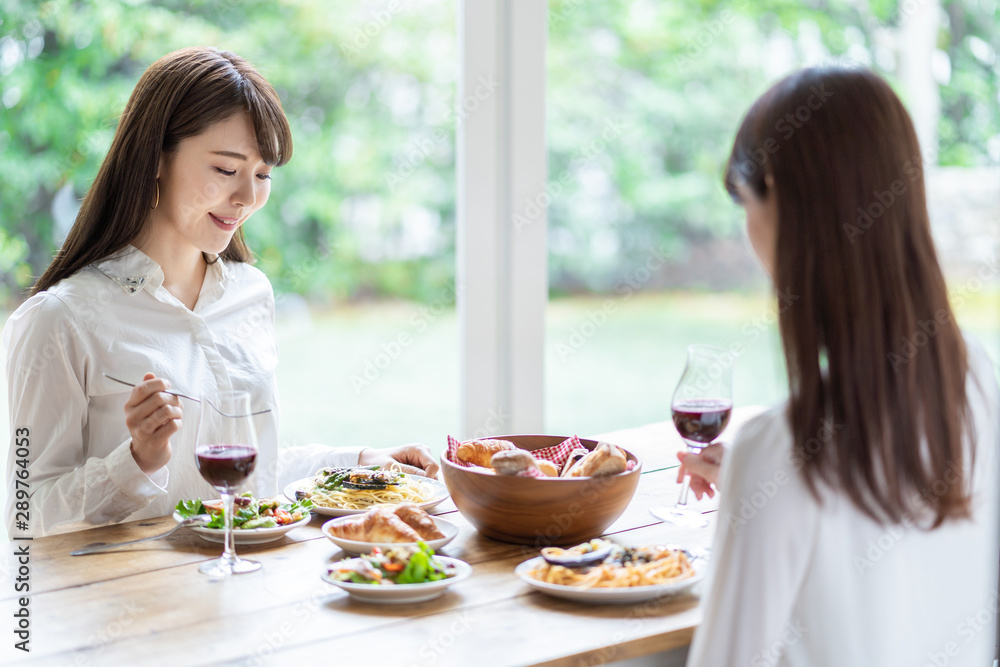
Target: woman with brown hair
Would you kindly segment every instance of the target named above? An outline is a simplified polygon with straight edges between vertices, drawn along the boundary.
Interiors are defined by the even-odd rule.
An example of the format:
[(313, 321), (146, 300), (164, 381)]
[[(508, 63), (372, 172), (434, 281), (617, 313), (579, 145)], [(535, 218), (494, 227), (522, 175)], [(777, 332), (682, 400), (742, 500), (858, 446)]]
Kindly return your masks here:
[(831, 68), (802, 70), (777, 83), (750, 108), (737, 134), (726, 172), (726, 188), (746, 210), (748, 238), (778, 293), (795, 295), (795, 303), (780, 314), (779, 323), (789, 379), (789, 400), (746, 424), (729, 451), (713, 445), (697, 456), (681, 454), (681, 474), (690, 473), (699, 498), (718, 479), (720, 506), (703, 622), (694, 638), (688, 665), (984, 665), (994, 659), (1000, 524), (997, 419), (1000, 397), (992, 363), (979, 344), (958, 329), (932, 241), (925, 199), (921, 155), (910, 117), (887, 83), (867, 70)]
[[(254, 410), (272, 409), (257, 420), (260, 450), (252, 484), (258, 497), (275, 495), (278, 483), (306, 476), (323, 466), (400, 462), (413, 473), (437, 468), (425, 446), (409, 445), (390, 450), (337, 449), (312, 445), (278, 450), (273, 291), (266, 277), (254, 267), (241, 227), (269, 199), (271, 170), (292, 158), (292, 135), (276, 92), (256, 70), (236, 54), (209, 48), (187, 48), (162, 57), (144, 72), (123, 112), (110, 149), (60, 252), (4, 327), (12, 436), (30, 444), (27, 466), (31, 489), (28, 534), (36, 537), (133, 519), (169, 514), (177, 500), (215, 495), (193, 464), (197, 419), (181, 419), (198, 404), (185, 404), (167, 389), (194, 396), (225, 389), (248, 390)], [(26, 535), (24, 528), (15, 532), (17, 465), (12, 445), (7, 467), (7, 524), (11, 535)], [(131, 392), (106, 376), (137, 383)]]

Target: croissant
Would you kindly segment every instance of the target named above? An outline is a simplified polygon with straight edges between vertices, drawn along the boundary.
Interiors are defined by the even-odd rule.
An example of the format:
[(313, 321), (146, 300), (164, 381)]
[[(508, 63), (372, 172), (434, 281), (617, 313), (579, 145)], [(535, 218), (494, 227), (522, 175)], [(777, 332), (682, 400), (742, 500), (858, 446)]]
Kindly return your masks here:
[(445, 537), (444, 533), (440, 531), (432, 518), (421, 508), (409, 503), (405, 503), (397, 506), (394, 513), (400, 519), (419, 534), (420, 538), (427, 540), (441, 539)]
[(393, 513), (391, 508), (378, 507), (370, 510), (360, 518), (332, 525), (329, 530), (334, 536), (353, 541), (388, 543), (419, 542), (421, 537), (417, 532)]
[(515, 449), (514, 445), (510, 441), (491, 439), (486, 439), (482, 440), (475, 440), (463, 443), (458, 447), (457, 454), (459, 460), (484, 467), (491, 467), (492, 456), (499, 451)]
[(627, 458), (622, 449), (604, 442), (599, 442), (595, 449), (574, 464), (564, 476), (571, 477), (587, 477), (617, 474), (625, 471), (627, 464)]

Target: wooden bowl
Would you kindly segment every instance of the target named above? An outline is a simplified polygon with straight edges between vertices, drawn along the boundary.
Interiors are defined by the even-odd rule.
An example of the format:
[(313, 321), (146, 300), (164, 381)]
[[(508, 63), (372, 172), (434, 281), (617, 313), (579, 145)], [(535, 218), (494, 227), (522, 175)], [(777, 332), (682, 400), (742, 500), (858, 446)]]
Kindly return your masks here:
[[(625, 510), (636, 490), (642, 463), (626, 449), (627, 458), (636, 462), (634, 469), (616, 475), (584, 478), (552, 478), (544, 479), (486, 474), (456, 465), (441, 454), (441, 466), (445, 483), (459, 512), (484, 535), (503, 542), (534, 545), (539, 548), (554, 545), (572, 545), (600, 536)], [(519, 448), (530, 451), (557, 445), (567, 437), (543, 435), (488, 436), (509, 441)], [(584, 447), (592, 451), (599, 442), (595, 440), (581, 440)]]

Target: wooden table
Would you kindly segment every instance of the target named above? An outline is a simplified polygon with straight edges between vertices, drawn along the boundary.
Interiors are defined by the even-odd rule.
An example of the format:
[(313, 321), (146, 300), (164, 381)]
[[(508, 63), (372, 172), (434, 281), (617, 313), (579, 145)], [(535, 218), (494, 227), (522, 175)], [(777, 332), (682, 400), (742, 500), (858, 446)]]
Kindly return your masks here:
[[(435, 601), (400, 606), (359, 603), (319, 578), (325, 566), (345, 555), (319, 531), (325, 516), (269, 545), (238, 548), (238, 552), (264, 563), (261, 572), (216, 581), (197, 572), (198, 563), (218, 556), (221, 549), (183, 530), (167, 539), (83, 557), (69, 557), (69, 551), (94, 542), (117, 542), (163, 532), (174, 524), (170, 516), (9, 544), (0, 563), (1, 663), (37, 665), (188, 665), (199, 664), (300, 665), (311, 664), (420, 666), (579, 665), (602, 664), (680, 647), (689, 643), (701, 616), (697, 597), (691, 596), (631, 605), (583, 605), (534, 593), (513, 575), (514, 566), (537, 553), (527, 547), (502, 543), (480, 536), (448, 501), (436, 511), (462, 527), (459, 536), (441, 552), (469, 562), (474, 575)], [(607, 532), (622, 544), (678, 543), (693, 546), (709, 546), (715, 527), (686, 531), (657, 522), (648, 512), (653, 505), (674, 503), (678, 490), (675, 452), (682, 446), (670, 421), (599, 436), (634, 451), (645, 463), (634, 501)], [(30, 654), (13, 650), (13, 611), (17, 609), (15, 586), (18, 564), (11, 554), (21, 545), (30, 545)], [(717, 502), (706, 499), (693, 505), (713, 519)], [(733, 416), (736, 427), (756, 410), (744, 408)], [(730, 441), (736, 429), (731, 426), (725, 437)]]

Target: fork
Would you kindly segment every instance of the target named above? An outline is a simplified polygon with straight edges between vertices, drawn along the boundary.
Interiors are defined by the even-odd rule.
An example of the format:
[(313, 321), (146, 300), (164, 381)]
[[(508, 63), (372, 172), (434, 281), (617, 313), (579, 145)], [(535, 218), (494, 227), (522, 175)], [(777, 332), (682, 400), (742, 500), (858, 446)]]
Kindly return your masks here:
[(183, 520), (170, 530), (164, 533), (152, 536), (116, 543), (91, 545), (70, 553), (71, 556), (78, 556), (146, 541), (157, 540), (169, 536), (183, 527), (208, 523), (212, 517), (207, 514), (198, 514)]
[[(196, 402), (201, 403), (203, 400), (178, 392), (166, 390), (165, 393)], [(225, 417), (232, 418), (246, 416), (248, 415), (231, 415), (222, 411), (206, 399), (205, 402), (218, 412)], [(103, 373), (104, 376), (113, 381), (131, 387), (135, 387), (136, 385), (111, 376), (106, 373)], [(252, 412), (249, 416), (255, 416), (268, 413), (272, 411), (270, 408), (262, 411)]]

